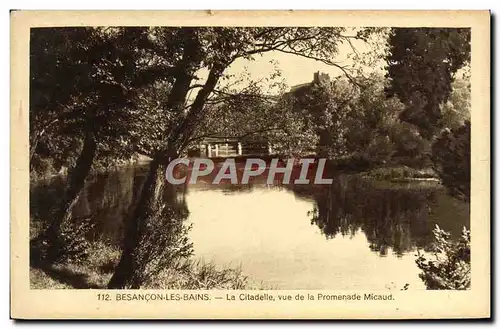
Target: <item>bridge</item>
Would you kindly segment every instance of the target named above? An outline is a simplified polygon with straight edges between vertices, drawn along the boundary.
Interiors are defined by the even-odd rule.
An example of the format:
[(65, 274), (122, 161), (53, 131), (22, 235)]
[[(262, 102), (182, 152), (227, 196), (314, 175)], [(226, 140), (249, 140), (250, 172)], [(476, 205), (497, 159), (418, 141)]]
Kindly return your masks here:
[(230, 138), (204, 138), (199, 145), (199, 156), (211, 158), (216, 157), (226, 157), (249, 156), (260, 156), (272, 154), (272, 149), (270, 145), (267, 141), (259, 140), (249, 140)]

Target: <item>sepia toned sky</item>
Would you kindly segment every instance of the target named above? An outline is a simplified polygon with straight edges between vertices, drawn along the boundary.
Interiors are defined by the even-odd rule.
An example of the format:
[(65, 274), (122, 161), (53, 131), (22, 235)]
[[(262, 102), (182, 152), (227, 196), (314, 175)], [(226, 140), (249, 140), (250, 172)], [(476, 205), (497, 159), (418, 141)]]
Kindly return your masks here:
[[(281, 71), (281, 76), (285, 83), (290, 87), (304, 83), (311, 82), (313, 78), (313, 74), (318, 71), (329, 74), (331, 77), (343, 74), (340, 69), (312, 59), (305, 58), (295, 55), (274, 51), (254, 56), (254, 61), (243, 59), (236, 60), (228, 69), (227, 73), (236, 75), (246, 70), (253, 79), (259, 79), (268, 76), (277, 68)], [(355, 52), (349, 44), (341, 44), (337, 55), (334, 59), (339, 65), (351, 67), (355, 64), (352, 59), (347, 58)], [(374, 47), (368, 45), (361, 41), (355, 41), (354, 46), (357, 52), (362, 55), (373, 51)], [(378, 70), (384, 70), (384, 61), (379, 61), (372, 67), (365, 67), (365, 71)], [(378, 40), (376, 47), (378, 52), (382, 51), (385, 46), (385, 40)]]
[[(226, 84), (232, 84), (241, 77), (245, 77), (242, 82), (232, 86), (236, 90), (240, 90), (244, 88), (248, 85), (248, 81), (252, 80), (256, 81), (268, 77), (278, 69), (281, 73), (281, 77), (274, 80), (285, 84), (287, 90), (294, 86), (312, 81), (314, 73), (319, 71), (323, 73), (327, 73), (332, 77), (338, 76), (344, 73), (338, 68), (313, 59), (306, 58), (296, 55), (283, 53), (276, 51), (272, 51), (262, 54), (254, 55), (252, 60), (242, 58), (238, 59), (225, 71), (224, 75), (233, 75), (229, 80), (219, 80), (220, 87)], [(371, 72), (377, 70), (381, 71), (385, 70), (385, 61), (380, 59), (370, 66), (364, 66), (354, 61), (349, 57), (354, 55), (354, 50), (348, 43), (343, 43), (339, 45), (338, 53), (333, 59), (337, 64), (350, 68), (363, 66), (364, 72)], [(383, 54), (387, 46), (385, 38), (380, 37), (367, 43), (355, 39), (352, 43), (357, 53), (362, 57), (366, 58)], [(196, 83), (204, 82), (208, 75), (208, 70), (202, 69), (197, 74), (199, 79)], [(275, 88), (266, 90), (270, 94), (276, 94), (280, 91)], [(188, 97), (192, 100), (196, 96), (196, 92), (192, 92)], [(265, 87), (270, 83), (265, 81), (260, 84)]]

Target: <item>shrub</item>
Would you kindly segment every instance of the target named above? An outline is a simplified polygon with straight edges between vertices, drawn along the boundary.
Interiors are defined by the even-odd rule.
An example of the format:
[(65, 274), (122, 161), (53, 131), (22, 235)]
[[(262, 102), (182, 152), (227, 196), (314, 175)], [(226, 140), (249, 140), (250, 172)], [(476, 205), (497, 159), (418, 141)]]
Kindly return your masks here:
[(90, 242), (86, 239), (86, 235), (96, 224), (92, 222), (91, 217), (87, 217), (77, 222), (66, 223), (62, 225), (60, 234), (56, 237), (48, 236), (44, 232), (39, 235), (30, 241), (31, 246), (30, 257), (33, 264), (37, 264), (41, 262), (47, 262), (53, 264), (59, 264), (68, 262), (79, 263), (85, 262), (89, 256), (89, 250)]
[(419, 275), (429, 290), (462, 290), (469, 289), (471, 281), (470, 273), (471, 269), (470, 258), (470, 231), (463, 227), (462, 235), (458, 241), (452, 241), (450, 233), (444, 231), (437, 225), (433, 231), (435, 242), (434, 260), (428, 260), (425, 255), (419, 253), (418, 257), (416, 261), (417, 265), (422, 271)]

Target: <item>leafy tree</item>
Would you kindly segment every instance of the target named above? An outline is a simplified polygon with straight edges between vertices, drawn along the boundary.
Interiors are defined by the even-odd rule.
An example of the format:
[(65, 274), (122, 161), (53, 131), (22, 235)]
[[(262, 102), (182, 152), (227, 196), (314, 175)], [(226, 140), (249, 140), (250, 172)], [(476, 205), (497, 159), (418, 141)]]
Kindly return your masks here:
[(446, 128), (432, 147), (432, 158), (436, 170), (444, 183), (454, 195), (468, 199), (470, 184), (470, 125), (468, 121), (470, 104), (470, 85), (468, 79), (455, 80), (456, 74), (462, 67), (467, 74), (467, 65), (470, 60), (470, 28), (395, 28), (389, 39), (389, 52), (387, 59), (390, 85), (386, 90), (388, 96), (396, 95), (406, 107), (401, 114), (400, 119), (417, 127), (422, 137), (430, 141), (439, 134), (442, 128)]
[(156, 150), (160, 149), (163, 145), (162, 137), (167, 133), (167, 129), (171, 123), (173, 114), (164, 112), (162, 106), (166, 101), (171, 88), (171, 83), (162, 79), (137, 90), (136, 106), (137, 114), (131, 124), (131, 128), (129, 132), (131, 136), (131, 140), (137, 153), (152, 157)]
[[(234, 138), (244, 141), (268, 142), (272, 147), (274, 153), (292, 155), (310, 154), (317, 143), (316, 133), (307, 126), (300, 113), (294, 110), (292, 104), (295, 99), (285, 92), (286, 88), (280, 79), (280, 70), (276, 70), (263, 79), (255, 80), (246, 72), (227, 84), (214, 90), (213, 95), (207, 102), (206, 114), (198, 126), (192, 142), (205, 137)], [(225, 75), (224, 80), (229, 79)], [(242, 87), (238, 85), (246, 84)]]
[(397, 117), (402, 110), (402, 105), (397, 98), (386, 99), (383, 91), (386, 84), (386, 81), (382, 75), (377, 73), (373, 73), (361, 80), (362, 86), (355, 98), (355, 111), (352, 111), (347, 124), (348, 129), (347, 142), (349, 152), (363, 157), (374, 163), (385, 163), (389, 161), (394, 157), (402, 156), (399, 152), (401, 147), (412, 149), (414, 146), (409, 143), (413, 135), (409, 134), (409, 141), (402, 141), (400, 132), (405, 129)]
[(456, 72), (470, 60), (470, 29), (466, 28), (395, 28), (389, 38), (389, 49), (387, 57), (388, 73), (390, 85), (386, 90), (388, 96), (396, 95), (405, 106), (405, 110), (400, 115), (401, 120), (416, 125), (424, 138), (431, 139), (442, 126), (442, 118), (441, 107), (449, 98), (452, 91), (452, 83)]
[(414, 126), (399, 120), (398, 116), (403, 111), (404, 107), (396, 97), (386, 98), (384, 94), (386, 79), (380, 74), (375, 72), (364, 76), (354, 76), (355, 83), (345, 77), (315, 81), (292, 92), (292, 101), (290, 105), (299, 116), (306, 126), (318, 136), (318, 153), (333, 158), (345, 156), (365, 159), (372, 163), (386, 163), (397, 158), (405, 161), (418, 157), (429, 144), (420, 137)]
[(452, 94), (449, 101), (443, 105), (443, 111), (445, 128), (432, 145), (432, 152), (431, 157), (434, 169), (437, 172), (443, 183), (454, 196), (465, 201), (469, 201), (470, 197), (470, 155), (471, 151), (470, 138), (470, 84), (465, 80), (455, 80)]
[(432, 148), (432, 159), (434, 163), (434, 168), (440, 177), (444, 185), (450, 190), (451, 194), (466, 201), (470, 200), (470, 122), (466, 121), (462, 126), (452, 130), (447, 130), (437, 139)]
[(463, 125), (465, 121), (470, 120), (471, 100), (470, 80), (466, 79), (455, 79), (452, 84), (452, 92), (448, 101), (442, 105), (442, 112), (443, 118), (442, 120), (444, 128), (452, 129), (456, 129)]
[[(284, 87), (277, 79), (281, 73), (277, 70), (267, 77), (257, 80), (252, 79), (251, 75), (246, 71), (238, 76), (230, 75), (223, 76), (221, 85), (215, 89), (206, 103), (206, 114), (197, 126), (190, 143), (207, 137), (249, 139), (262, 137), (271, 131), (277, 129), (275, 107), (278, 98)], [(279, 89), (274, 95), (269, 92), (275, 88)]]
[(44, 28), (32, 29), (30, 54), (31, 58), (30, 139), (31, 157), (51, 157), (57, 166), (70, 166), (65, 195), (54, 210), (53, 221), (44, 236), (50, 241), (49, 246), (56, 252), (61, 224), (71, 218), (71, 210), (95, 161), (103, 163), (130, 158), (135, 149), (130, 133), (134, 116), (137, 112), (134, 102), (137, 88), (164, 74), (153, 61), (144, 62), (148, 52), (146, 30), (139, 28)]
[(317, 79), (312, 83), (293, 92), (295, 110), (303, 116), (311, 129), (315, 131), (319, 140), (316, 153), (323, 157), (339, 157), (345, 155), (347, 151), (346, 147), (347, 119), (354, 110), (355, 100), (358, 90), (354, 87), (349, 82), (339, 78), (330, 81), (329, 76)]

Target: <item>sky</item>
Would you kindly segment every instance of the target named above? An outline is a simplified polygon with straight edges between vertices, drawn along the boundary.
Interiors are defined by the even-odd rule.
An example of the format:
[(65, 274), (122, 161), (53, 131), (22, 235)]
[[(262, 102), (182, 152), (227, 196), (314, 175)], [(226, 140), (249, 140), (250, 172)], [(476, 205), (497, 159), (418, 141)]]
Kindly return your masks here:
[[(319, 61), (302, 57), (296, 55), (283, 53), (275, 51), (271, 51), (266, 53), (254, 55), (253, 60), (240, 58), (233, 62), (226, 70), (224, 74), (229, 75), (241, 76), (244, 72), (254, 81), (268, 77), (277, 69), (281, 71), (281, 82), (287, 86), (286, 90), (290, 90), (290, 88), (297, 85), (311, 82), (315, 72), (327, 73), (332, 77), (338, 76), (343, 74), (342, 70), (334, 66), (331, 66)], [(352, 66), (360, 63), (355, 63), (348, 57), (354, 53), (352, 48), (349, 44), (345, 43), (339, 45), (338, 54), (332, 59), (338, 64), (344, 66)], [(358, 53), (362, 55), (373, 51), (374, 46), (358, 40), (353, 40), (353, 45)], [(376, 70), (384, 70), (385, 62), (380, 59), (375, 66), (369, 67), (363, 67), (365, 72), (370, 72)], [(198, 79), (195, 83), (201, 83), (205, 81), (208, 75), (208, 70), (204, 68), (197, 73)], [(384, 51), (386, 44), (386, 40), (380, 37), (376, 42), (376, 48), (380, 51)], [(220, 86), (222, 86), (226, 83), (233, 83), (235, 78), (225, 81), (219, 80)], [(244, 88), (247, 84), (243, 83), (232, 87), (237, 90)], [(266, 91), (271, 94), (275, 94), (278, 92), (277, 88)], [(196, 97), (196, 92), (192, 92), (188, 98), (192, 100)], [(266, 90), (266, 82), (261, 84)]]
[[(329, 74), (331, 77), (343, 74), (340, 69), (312, 59), (305, 58), (298, 56), (274, 51), (263, 54), (254, 56), (254, 61), (243, 59), (239, 59), (232, 64), (226, 71), (231, 74), (237, 74), (243, 71), (246, 65), (249, 74), (255, 79), (259, 79), (269, 75), (274, 70), (275, 66), (281, 70), (284, 81), (289, 87), (304, 83), (312, 82), (313, 78), (313, 74), (318, 71)], [(339, 51), (334, 60), (341, 65), (354, 65), (353, 61), (348, 58), (348, 54), (352, 54), (354, 50), (347, 44), (343, 44), (339, 46)], [(371, 51), (364, 42), (359, 41), (354, 44), (357, 51), (362, 54)], [(368, 68), (368, 70), (379, 69), (383, 69), (383, 63), (379, 63), (376, 67)], [(276, 65), (271, 62), (276, 62)]]

